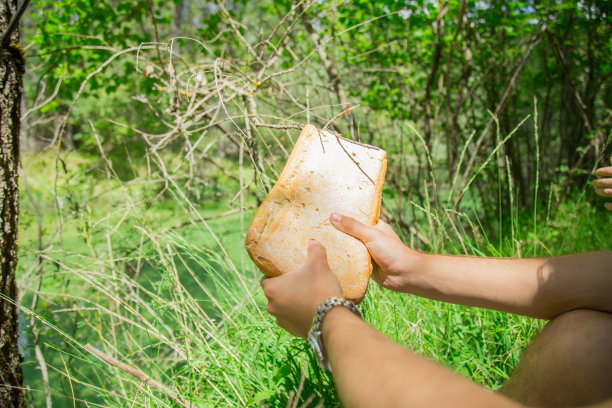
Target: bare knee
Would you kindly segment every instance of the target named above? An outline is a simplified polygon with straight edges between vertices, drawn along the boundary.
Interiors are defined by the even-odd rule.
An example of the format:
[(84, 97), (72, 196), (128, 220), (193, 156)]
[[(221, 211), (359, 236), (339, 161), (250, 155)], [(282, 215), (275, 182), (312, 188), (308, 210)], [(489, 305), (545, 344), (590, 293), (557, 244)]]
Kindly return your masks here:
[(524, 352), (513, 376), (502, 388), (501, 392), (518, 401), (533, 406), (575, 406), (599, 402), (612, 396), (612, 314), (597, 311), (580, 309), (567, 312), (556, 317), (547, 324), (540, 334)]
[(558, 357), (560, 365), (566, 368), (584, 369), (602, 373), (607, 372), (612, 379), (612, 314), (592, 310), (578, 309), (561, 314), (550, 321), (541, 333), (541, 337), (547, 350), (542, 350), (543, 353)]

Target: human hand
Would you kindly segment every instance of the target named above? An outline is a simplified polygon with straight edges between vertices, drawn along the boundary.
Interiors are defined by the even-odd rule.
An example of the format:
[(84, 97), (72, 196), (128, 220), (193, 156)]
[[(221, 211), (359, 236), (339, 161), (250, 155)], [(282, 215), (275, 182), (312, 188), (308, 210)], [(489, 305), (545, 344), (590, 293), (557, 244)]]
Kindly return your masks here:
[(308, 246), (308, 252), (306, 260), (298, 269), (274, 278), (261, 278), (261, 284), (264, 294), (268, 299), (267, 311), (275, 317), (278, 325), (292, 334), (306, 339), (316, 311), (323, 301), (333, 297), (342, 297), (342, 291), (338, 280), (328, 267), (326, 251), (322, 244), (312, 239)]
[(390, 225), (381, 220), (374, 226), (364, 224), (350, 217), (334, 213), (330, 217), (331, 224), (341, 231), (362, 241), (368, 250), (374, 261), (372, 276), (377, 283), (388, 289), (401, 292), (407, 292), (409, 287), (409, 278), (412, 271), (418, 268), (417, 263), (421, 261), (422, 254), (405, 246)]
[[(608, 198), (612, 198), (612, 165), (607, 167), (603, 167), (596, 170), (595, 174), (598, 179), (594, 181), (595, 193), (601, 196)], [(607, 210), (612, 211), (612, 202), (608, 202), (604, 204)]]

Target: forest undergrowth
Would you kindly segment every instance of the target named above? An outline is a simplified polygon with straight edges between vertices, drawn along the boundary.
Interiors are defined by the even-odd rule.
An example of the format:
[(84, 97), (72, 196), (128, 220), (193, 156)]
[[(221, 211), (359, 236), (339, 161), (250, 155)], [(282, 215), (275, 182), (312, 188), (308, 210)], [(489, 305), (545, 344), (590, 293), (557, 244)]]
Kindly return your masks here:
[[(199, 205), (176, 183), (152, 204), (145, 197), (152, 196), (149, 184), (125, 183), (113, 176), (111, 164), (70, 151), (50, 151), (43, 155), (23, 157), (24, 174), (21, 230), (20, 281), (22, 289), (22, 345), (30, 399), (40, 406), (45, 398), (45, 375), (51, 397), (57, 406), (209, 406), (336, 406), (338, 402), (329, 374), (319, 369), (307, 343), (280, 330), (265, 310), (265, 300), (259, 287), (260, 274), (249, 260), (241, 244), (253, 210), (226, 215), (222, 206)], [(509, 377), (525, 345), (544, 326), (542, 321), (481, 309), (463, 307), (385, 291), (372, 282), (361, 308), (366, 320), (394, 340), (493, 390)], [(583, 189), (562, 198), (555, 206), (545, 200), (532, 212), (516, 213), (512, 219), (502, 219), (498, 232), (483, 227), (475, 212), (458, 212), (453, 229), (430, 228), (425, 221), (416, 226), (419, 235), (442, 252), (510, 257), (559, 254), (610, 248), (609, 217), (587, 183)], [(58, 218), (53, 209), (57, 198), (49, 187), (55, 183), (66, 207), (74, 206), (71, 217)], [(434, 212), (413, 203), (423, 220), (445, 218), (452, 209), (444, 207)], [(38, 238), (51, 236), (55, 243), (38, 251)], [(59, 176), (42, 170), (62, 162)], [(36, 355), (43, 356), (47, 371), (43, 376)], [(396, 197), (385, 197), (384, 206), (392, 209)], [(38, 340), (31, 335), (30, 328), (37, 327)]]

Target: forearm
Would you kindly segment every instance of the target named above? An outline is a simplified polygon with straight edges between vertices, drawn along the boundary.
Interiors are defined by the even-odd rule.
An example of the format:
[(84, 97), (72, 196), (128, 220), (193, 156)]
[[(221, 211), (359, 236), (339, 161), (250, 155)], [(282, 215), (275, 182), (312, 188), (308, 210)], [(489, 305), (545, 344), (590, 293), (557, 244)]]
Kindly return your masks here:
[(550, 258), (518, 259), (507, 259), (430, 255), (421, 255), (417, 258), (406, 262), (406, 279), (403, 291), (428, 298), (471, 306), (476, 306), (541, 318), (550, 318), (569, 310), (581, 308), (593, 309), (612, 313), (612, 252), (593, 252)]
[(466, 407), (512, 407), (516, 405), (503, 397), (489, 392), (441, 367), (437, 364), (403, 348), (369, 326), (346, 309), (336, 307), (327, 314), (322, 327), (323, 339), (334, 374), (334, 379), (341, 400), (346, 407), (421, 407), (443, 406)]

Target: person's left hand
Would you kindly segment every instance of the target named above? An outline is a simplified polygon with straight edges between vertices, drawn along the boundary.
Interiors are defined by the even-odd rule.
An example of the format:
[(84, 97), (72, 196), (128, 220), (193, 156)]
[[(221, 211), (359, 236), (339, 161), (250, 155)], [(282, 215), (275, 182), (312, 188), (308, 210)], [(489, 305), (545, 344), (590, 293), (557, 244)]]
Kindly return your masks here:
[[(595, 193), (603, 197), (612, 198), (612, 166), (608, 166), (596, 170), (595, 174), (598, 179), (594, 181)], [(612, 212), (612, 203), (609, 202), (604, 204), (606, 209)], [(611, 160), (612, 163), (612, 157)]]
[(275, 317), (278, 325), (292, 334), (306, 339), (316, 311), (323, 301), (333, 297), (342, 297), (342, 291), (338, 280), (328, 267), (326, 251), (322, 244), (312, 239), (308, 246), (308, 252), (306, 260), (298, 269), (273, 278), (261, 278), (261, 284), (264, 294), (268, 299), (267, 311)]

